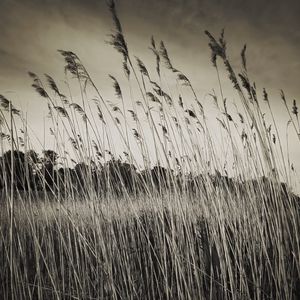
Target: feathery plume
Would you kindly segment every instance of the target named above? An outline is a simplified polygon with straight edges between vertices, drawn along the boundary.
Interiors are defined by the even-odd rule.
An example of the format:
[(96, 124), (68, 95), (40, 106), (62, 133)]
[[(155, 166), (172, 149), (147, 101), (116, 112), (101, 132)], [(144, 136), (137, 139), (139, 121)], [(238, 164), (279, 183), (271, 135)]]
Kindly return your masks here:
[(76, 150), (78, 150), (78, 146), (77, 142), (74, 138), (70, 137), (69, 139), (73, 148)]
[[(217, 65), (216, 63), (217, 59), (218, 56), (225, 60), (226, 56), (226, 48), (223, 47), (213, 36), (210, 32), (206, 30), (205, 33), (208, 37), (210, 41), (209, 44), (209, 46), (211, 50), (211, 60), (214, 67), (218, 66)], [(224, 31), (222, 31), (220, 40), (222, 41), (222, 44), (225, 44), (224, 39)]]
[(166, 134), (167, 136), (168, 132), (167, 128), (163, 125), (159, 123), (159, 127), (160, 125), (162, 127), (162, 131), (165, 136)]
[(115, 33), (108, 35), (112, 38), (107, 42), (111, 45), (120, 53), (122, 54), (125, 62), (127, 61), (129, 53), (128, 50), (127, 44), (124, 37), (121, 24), (117, 14), (116, 8), (114, 0), (110, 0), (108, 3), (108, 6), (112, 16), (115, 27)]
[(164, 98), (167, 103), (167, 104), (171, 106), (173, 103), (172, 98), (160, 88), (156, 89), (155, 88), (153, 89), (158, 96), (164, 97)]
[(163, 58), (167, 69), (169, 69), (173, 71), (174, 69), (170, 60), (167, 49), (166, 48), (163, 41), (161, 41), (160, 44), (160, 53)]
[(105, 122), (103, 114), (101, 109), (99, 105), (97, 105), (98, 116), (101, 121), (105, 124), (107, 123)]
[(9, 111), (11, 109), (12, 114), (17, 115), (19, 116), (20, 114), (20, 110), (16, 109), (5, 96), (1, 95), (0, 96), (0, 105), (5, 111)]
[(156, 48), (156, 46), (155, 41), (153, 35), (151, 38), (151, 46), (153, 46), (148, 48), (153, 52), (154, 56), (155, 54), (156, 62), (156, 70), (159, 77), (160, 77), (160, 57), (159, 52)]
[(54, 109), (60, 114), (64, 117), (68, 118), (69, 117), (68, 113), (65, 108), (64, 108), (60, 106), (54, 106)]
[(246, 48), (247, 48), (246, 44), (245, 44), (241, 52), (242, 65), (243, 65), (244, 70), (247, 70), (246, 57)]
[(133, 134), (135, 138), (139, 141), (141, 140), (141, 136), (140, 135), (136, 129), (131, 129), (133, 130)]
[(297, 117), (298, 117), (298, 109), (295, 98), (293, 101), (292, 113)]
[(1, 107), (5, 110), (8, 111), (10, 106), (10, 102), (7, 98), (2, 95), (0, 95), (0, 103)]
[(263, 88), (263, 100), (267, 102), (269, 101), (268, 95), (265, 88)]
[(87, 116), (85, 112), (81, 106), (79, 104), (75, 103), (71, 103), (69, 106), (72, 108), (82, 116), (84, 122), (85, 121), (87, 120)]
[(183, 85), (190, 86), (191, 86), (190, 80), (182, 73), (181, 72), (177, 74), (177, 76), (178, 80), (183, 82)]
[(149, 78), (150, 80), (150, 77), (148, 71), (145, 66), (143, 62), (137, 57), (135, 57), (137, 62), (137, 64), (141, 73), (145, 76)]
[(196, 114), (191, 110), (190, 109), (186, 109), (185, 112), (188, 113), (189, 116), (193, 118), (197, 118)]
[(239, 74), (238, 74), (241, 80), (242, 84), (242, 85), (246, 90), (248, 92), (249, 98), (250, 100), (252, 95), (251, 92), (251, 87), (248, 77), (247, 78), (246, 74), (241, 73)]
[(113, 106), (112, 110), (115, 112), (118, 112), (122, 114), (122, 113), (119, 107), (117, 106)]
[(116, 96), (121, 99), (122, 98), (122, 94), (120, 86), (118, 82), (114, 76), (110, 75), (108, 76), (112, 79), (113, 83), (113, 88), (114, 86)]
[(218, 118), (216, 118), (223, 128), (227, 131), (227, 128), (224, 122)]
[(282, 101), (286, 104), (286, 100), (285, 95), (282, 89), (280, 92)]
[(32, 86), (41, 97), (45, 98), (49, 98), (49, 96), (45, 89), (37, 82), (35, 81), (32, 85)]
[(242, 114), (240, 113), (238, 113), (239, 119), (240, 117), (240, 121), (243, 125), (244, 121), (244, 118)]
[(113, 19), (116, 29), (118, 32), (122, 32), (122, 29), (121, 24), (117, 15), (116, 9), (115, 2), (114, 0), (110, 0), (108, 3), (108, 7), (112, 15)]
[(123, 64), (123, 69), (127, 78), (128, 80), (130, 76), (130, 69), (129, 69), (127, 61), (124, 61)]
[(49, 86), (57, 95), (61, 95), (57, 86), (53, 78), (47, 74), (45, 74), (45, 76), (47, 80)]
[(84, 68), (80, 62), (80, 61), (77, 55), (71, 51), (59, 50), (61, 49), (57, 50), (64, 58), (66, 64), (65, 67), (65, 72), (69, 72), (73, 75), (80, 77), (78, 78), (85, 77), (86, 79), (86, 75), (84, 69)]
[(132, 110), (128, 110), (128, 113), (129, 111), (134, 121), (137, 121), (138, 120), (137, 117), (136, 113)]
[(152, 93), (150, 92), (148, 92), (145, 94), (149, 97), (152, 102), (155, 102), (161, 104), (160, 100)]
[(227, 113), (223, 113), (227, 118), (230, 122), (233, 122), (233, 120), (230, 114)]
[(2, 132), (0, 132), (0, 139), (2, 140), (6, 140), (10, 141), (10, 135), (6, 134)]
[(179, 95), (179, 98), (178, 103), (181, 108), (183, 108), (183, 101), (181, 95)]
[(218, 104), (217, 96), (214, 94), (213, 94), (209, 93), (211, 94), (207, 94), (212, 97), (215, 105), (217, 108), (219, 107)]

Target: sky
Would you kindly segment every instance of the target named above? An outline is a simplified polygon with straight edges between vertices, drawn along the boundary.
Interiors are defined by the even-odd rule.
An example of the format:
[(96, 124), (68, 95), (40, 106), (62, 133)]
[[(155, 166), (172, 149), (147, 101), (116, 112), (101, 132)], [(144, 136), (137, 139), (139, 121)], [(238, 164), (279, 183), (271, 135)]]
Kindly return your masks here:
[[(248, 44), (249, 69), (255, 80), (275, 92), (283, 88), (289, 96), (297, 99), (300, 95), (299, 77), (300, 73), (300, 61), (298, 57), (300, 46), (300, 5), (299, 1), (273, 1), (193, 0), (186, 1), (180, 0), (143, 1), (139, 0), (118, 0), (117, 4), (120, 17), (131, 49), (143, 57), (150, 54), (148, 48), (150, 36), (154, 35), (157, 40), (164, 40), (175, 63), (188, 74), (205, 89), (209, 89), (214, 83), (214, 78), (207, 78), (212, 72), (209, 60), (209, 51), (204, 33), (206, 29), (217, 35), (225, 27), (230, 57), (236, 62), (244, 42)], [(56, 49), (72, 50), (77, 53), (95, 75), (99, 77), (113, 71), (117, 74), (120, 61), (118, 55), (113, 55), (111, 47), (105, 43), (112, 28), (112, 23), (105, 0), (0, 0), (0, 91), (12, 90), (22, 95), (24, 91), (29, 91), (28, 86), (30, 82), (25, 73), (30, 70), (39, 73), (52, 73), (57, 76), (62, 63)]]
[[(149, 50), (150, 38), (153, 35), (157, 41), (164, 40), (175, 67), (186, 73), (191, 80), (199, 97), (203, 97), (218, 85), (217, 78), (210, 61), (210, 52), (204, 30), (208, 30), (217, 36), (223, 27), (227, 42), (228, 54), (238, 71), (240, 67), (240, 52), (244, 44), (247, 44), (248, 67), (250, 76), (260, 90), (264, 87), (268, 90), (277, 121), (283, 132), (289, 116), (284, 112), (280, 97), (280, 89), (284, 90), (290, 103), (294, 99), (300, 102), (300, 62), (299, 58), (300, 42), (300, 2), (295, 0), (256, 0), (248, 1), (226, 0), (117, 0), (116, 4), (130, 51), (151, 66), (155, 61)], [(31, 71), (41, 76), (46, 73), (52, 76), (59, 82), (64, 79), (63, 67), (64, 63), (56, 49), (72, 50), (80, 57), (104, 95), (112, 98), (113, 92), (108, 73), (116, 76), (122, 84), (126, 81), (121, 67), (122, 59), (106, 42), (109, 38), (113, 25), (105, 0), (0, 0), (0, 93), (11, 99), (16, 106), (26, 110), (31, 118), (33, 126), (40, 128), (40, 123), (47, 110), (47, 106), (31, 87), (31, 81), (26, 72)], [(236, 97), (228, 85), (227, 75), (221, 72), (225, 95), (230, 99)], [(295, 158), (300, 155), (299, 144), (291, 143), (291, 152), (296, 165), (300, 167), (300, 163)]]

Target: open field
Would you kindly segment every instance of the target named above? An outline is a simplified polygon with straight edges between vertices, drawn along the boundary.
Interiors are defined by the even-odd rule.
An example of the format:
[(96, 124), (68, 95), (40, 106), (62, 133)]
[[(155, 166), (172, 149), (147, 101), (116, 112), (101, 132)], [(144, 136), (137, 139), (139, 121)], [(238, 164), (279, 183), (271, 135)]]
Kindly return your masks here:
[(9, 232), (9, 220), (3, 203), (1, 206), (1, 241), (0, 245), (1, 259), (1, 295), (3, 299), (10, 299), (10, 258), (13, 262), (14, 299), (273, 299), (297, 299), (299, 292), (299, 200), (282, 198), (280, 204), (270, 203), (258, 193), (256, 197), (245, 195), (234, 201), (220, 188), (211, 193), (209, 198), (205, 197), (190, 199), (169, 194), (160, 197), (133, 199), (107, 199), (100, 201), (67, 201), (61, 205), (50, 200), (41, 202), (27, 203), (24, 196), (16, 201), (12, 257), (10, 257)]

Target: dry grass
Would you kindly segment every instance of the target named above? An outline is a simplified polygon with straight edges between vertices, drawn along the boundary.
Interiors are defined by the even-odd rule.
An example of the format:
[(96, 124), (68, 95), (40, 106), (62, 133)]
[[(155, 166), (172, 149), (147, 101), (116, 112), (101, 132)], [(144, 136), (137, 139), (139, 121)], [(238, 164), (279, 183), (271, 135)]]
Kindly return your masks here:
[[(154, 54), (156, 75), (150, 74), (142, 60), (137, 58), (137, 67), (133, 62), (113, 0), (109, 5), (115, 27), (109, 43), (122, 54), (125, 76), (129, 87), (139, 91), (139, 101), (126, 94), (114, 76), (110, 75), (118, 102), (112, 103), (104, 98), (78, 56), (72, 52), (59, 50), (65, 61), (67, 90), (64, 94), (51, 76), (46, 76), (48, 88), (36, 74), (30, 73), (34, 88), (47, 102), (55, 150), (60, 156), (63, 167), (71, 167), (73, 161), (86, 163), (87, 169), (83, 182), (85, 187), (80, 193), (74, 191), (71, 177), (55, 181), (51, 187), (45, 183), (45, 166), (52, 163), (50, 156), (35, 162), (26, 154), (20, 173), (7, 172), (17, 166), (18, 160), (11, 151), (10, 168), (1, 160), (2, 178), (2, 194), (0, 208), (0, 299), (298, 299), (300, 295), (299, 199), (293, 193), (290, 185), (293, 172), (289, 157), (280, 138), (271, 103), (265, 90), (259, 92), (248, 77), (245, 48), (241, 52), (242, 71), (236, 74), (228, 58), (224, 33), (217, 39), (206, 31), (212, 53), (212, 62), (219, 80), (219, 95), (214, 93), (210, 95), (217, 110), (216, 120), (218, 127), (210, 128), (208, 116), (188, 77), (174, 67), (164, 43), (157, 46), (155, 40), (151, 38), (151, 50)], [(7, 98), (1, 95), (1, 150), (22, 150), (26, 153), (36, 143), (24, 114), (15, 108)], [(136, 174), (145, 171), (130, 193), (125, 186), (117, 198), (112, 186), (118, 184), (107, 176), (99, 179), (105, 181), (106, 193), (97, 193), (93, 176), (110, 161), (115, 162), (121, 151), (122, 160), (129, 164)], [(220, 77), (220, 62), (224, 65), (234, 89), (240, 99), (235, 116), (224, 97)], [(290, 117), (289, 124), (300, 139), (297, 101), (291, 106), (282, 91), (281, 97)], [(149, 177), (152, 165), (163, 165), (169, 172), (167, 177), (159, 177), (157, 184)], [(161, 75), (164, 71), (166, 76), (176, 76), (176, 91), (169, 92)], [(28, 191), (14, 189), (14, 184), (21, 173)], [(79, 104), (71, 97), (75, 82), (81, 96)], [(29, 183), (33, 175), (41, 179), (39, 189)], [(266, 103), (271, 123), (266, 122), (261, 103)], [(120, 170), (115, 166), (116, 175), (120, 176)], [(21, 134), (15, 129), (22, 126)]]

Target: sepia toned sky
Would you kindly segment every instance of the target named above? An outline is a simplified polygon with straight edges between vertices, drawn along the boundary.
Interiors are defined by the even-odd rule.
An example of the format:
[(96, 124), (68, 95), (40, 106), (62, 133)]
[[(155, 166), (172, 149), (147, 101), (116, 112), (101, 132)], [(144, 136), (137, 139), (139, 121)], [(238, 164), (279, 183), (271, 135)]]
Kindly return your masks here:
[[(206, 29), (216, 34), (224, 27), (230, 55), (236, 61), (244, 43), (248, 44), (248, 55), (250, 71), (256, 81), (275, 92), (282, 88), (291, 98), (300, 98), (300, 86), (299, 82), (300, 68), (299, 52), (300, 46), (300, 1), (258, 0), (245, 1), (221, 0), (119, 0), (117, 2), (119, 14), (129, 43), (130, 49), (141, 56), (149, 55), (148, 45), (152, 33), (157, 40), (164, 40), (176, 65), (190, 75), (195, 82), (208, 89), (214, 84), (214, 78), (209, 78), (211, 70), (207, 40), (202, 31)], [(28, 90), (29, 80), (25, 77), (28, 70), (56, 75), (62, 64), (56, 49), (74, 50), (95, 74), (99, 77), (113, 71), (117, 74), (120, 61), (118, 55), (113, 55), (111, 47), (104, 43), (112, 27), (112, 22), (104, 0), (0, 0), (0, 91), (13, 90), (22, 94), (24, 90)]]
[[(157, 41), (164, 40), (175, 67), (187, 74), (193, 83), (200, 98), (217, 86), (217, 78), (210, 61), (210, 51), (207, 45), (208, 41), (204, 33), (206, 29), (217, 35), (224, 28), (230, 56), (235, 67), (239, 68), (241, 47), (247, 42), (248, 65), (250, 76), (260, 90), (265, 87), (269, 92), (278, 123), (284, 129), (289, 116), (283, 110), (279, 94), (280, 89), (285, 90), (289, 102), (295, 99), (300, 102), (300, 2), (296, 0), (253, 0), (249, 1), (227, 0), (117, 0), (117, 8), (129, 46), (130, 51), (148, 63), (153, 64), (154, 60), (149, 50), (150, 38), (153, 34)], [(82, 60), (104, 95), (112, 95), (112, 89), (108, 74), (112, 74), (122, 81), (124, 77), (121, 67), (122, 59), (106, 42), (113, 26), (112, 21), (104, 0), (0, 0), (0, 93), (12, 99), (16, 106), (26, 110), (32, 118), (33, 125), (39, 126), (39, 121), (47, 111), (47, 107), (31, 88), (31, 79), (26, 75), (29, 70), (40, 75), (47, 73), (58, 80), (63, 80), (63, 61), (56, 49), (73, 50)], [(299, 146), (291, 145), (291, 151), (294, 156), (300, 155)], [(225, 89), (225, 97), (234, 97), (229, 90)], [(228, 81), (227, 76), (223, 75), (224, 82)]]

